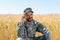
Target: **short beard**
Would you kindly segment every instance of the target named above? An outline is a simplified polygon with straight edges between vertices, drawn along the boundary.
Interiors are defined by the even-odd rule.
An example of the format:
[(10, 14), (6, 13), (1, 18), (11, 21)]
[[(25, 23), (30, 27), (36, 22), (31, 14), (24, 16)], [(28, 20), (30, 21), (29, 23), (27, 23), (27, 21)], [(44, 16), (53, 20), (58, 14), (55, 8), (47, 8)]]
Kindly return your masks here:
[(31, 22), (32, 20), (27, 19), (28, 22)]

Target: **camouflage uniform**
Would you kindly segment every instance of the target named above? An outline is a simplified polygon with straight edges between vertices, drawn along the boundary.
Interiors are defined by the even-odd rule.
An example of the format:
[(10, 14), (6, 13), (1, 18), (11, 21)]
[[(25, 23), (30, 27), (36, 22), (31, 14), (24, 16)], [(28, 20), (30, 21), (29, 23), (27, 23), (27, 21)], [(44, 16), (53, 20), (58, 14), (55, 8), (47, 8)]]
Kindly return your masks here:
[[(17, 32), (17, 36), (21, 38), (23, 39), (21, 40), (32, 40), (36, 39), (37, 40), (41, 40), (39, 38), (41, 38), (41, 39), (42, 40), (42, 38), (42, 37), (46, 37), (45, 38), (44, 40), (50, 40), (49, 31), (47, 28), (40, 23), (33, 19), (32, 20), (31, 22), (25, 21), (24, 24), (21, 22), (18, 23)], [(36, 38), (35, 35), (36, 32), (39, 32), (43, 34), (44, 35), (41, 37)]]

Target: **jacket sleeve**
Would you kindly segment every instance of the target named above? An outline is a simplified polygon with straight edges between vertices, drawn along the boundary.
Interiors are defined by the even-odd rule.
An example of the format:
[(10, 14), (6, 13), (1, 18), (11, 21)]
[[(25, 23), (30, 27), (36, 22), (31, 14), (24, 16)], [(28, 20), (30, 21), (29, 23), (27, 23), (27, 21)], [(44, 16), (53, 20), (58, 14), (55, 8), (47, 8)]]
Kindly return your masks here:
[(17, 36), (23, 38), (24, 38), (24, 24), (23, 26), (22, 22), (18, 22), (17, 27)]
[(46, 40), (50, 40), (50, 32), (49, 31), (45, 26), (38, 22), (37, 25), (38, 23), (37, 31), (42, 33), (46, 38)]

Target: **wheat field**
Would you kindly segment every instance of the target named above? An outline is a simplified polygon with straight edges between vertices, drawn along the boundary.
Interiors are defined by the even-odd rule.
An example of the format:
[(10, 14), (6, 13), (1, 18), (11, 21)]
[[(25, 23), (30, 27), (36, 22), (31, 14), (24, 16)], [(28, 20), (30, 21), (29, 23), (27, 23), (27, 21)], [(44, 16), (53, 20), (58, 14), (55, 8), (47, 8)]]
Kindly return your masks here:
[[(16, 40), (17, 39), (16, 30), (17, 25), (18, 21), (20, 21), (22, 15), (12, 14), (8, 15), (10, 14), (0, 14), (0, 40)], [(33, 16), (35, 20), (38, 20), (36, 21), (40, 22), (47, 27), (50, 31), (51, 40), (60, 40), (60, 14), (49, 14), (45, 15), (35, 15)], [(36, 36), (35, 34), (36, 38), (37, 36), (41, 36), (41, 33), (36, 32)]]

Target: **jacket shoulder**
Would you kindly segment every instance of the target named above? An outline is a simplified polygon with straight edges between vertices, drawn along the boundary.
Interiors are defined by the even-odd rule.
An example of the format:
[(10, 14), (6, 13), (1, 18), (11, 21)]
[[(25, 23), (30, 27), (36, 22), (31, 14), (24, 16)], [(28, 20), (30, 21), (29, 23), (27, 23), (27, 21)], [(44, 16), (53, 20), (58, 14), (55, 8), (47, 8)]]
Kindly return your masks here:
[(33, 19), (34, 24), (36, 24), (36, 26), (39, 22), (37, 20)]

